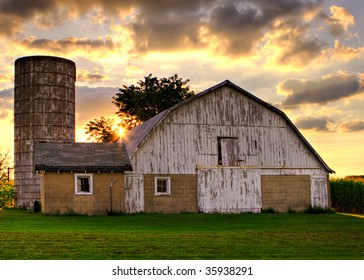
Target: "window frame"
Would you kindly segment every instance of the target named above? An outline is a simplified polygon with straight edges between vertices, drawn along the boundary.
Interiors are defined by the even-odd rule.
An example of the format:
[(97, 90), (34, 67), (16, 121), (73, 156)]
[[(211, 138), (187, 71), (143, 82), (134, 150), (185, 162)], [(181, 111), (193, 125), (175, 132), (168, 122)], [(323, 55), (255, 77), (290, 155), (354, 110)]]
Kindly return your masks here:
[[(170, 185), (171, 187), (170, 181), (170, 177), (166, 177), (160, 176), (162, 177), (155, 177), (154, 183), (155, 189), (155, 196), (167, 196), (171, 194), (171, 190)], [(165, 180), (166, 182), (166, 192), (158, 192), (158, 180)]]
[[(75, 194), (78, 195), (93, 195), (93, 174), (83, 173), (79, 173), (74, 175), (75, 181)], [(88, 192), (84, 191), (79, 191), (78, 188), (78, 179), (81, 178), (88, 178), (89, 180), (89, 190)]]

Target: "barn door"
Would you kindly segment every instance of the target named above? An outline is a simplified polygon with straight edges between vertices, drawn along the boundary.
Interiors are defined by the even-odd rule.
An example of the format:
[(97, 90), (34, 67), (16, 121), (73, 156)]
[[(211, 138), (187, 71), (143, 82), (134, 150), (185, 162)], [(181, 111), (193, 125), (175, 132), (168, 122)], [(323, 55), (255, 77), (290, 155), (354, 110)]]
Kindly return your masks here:
[(135, 174), (131, 172), (125, 172), (125, 211), (128, 213), (132, 213), (143, 212), (144, 210), (144, 184), (143, 175), (141, 174)]
[(254, 169), (228, 168), (215, 168), (211, 169), (207, 168), (202, 168), (197, 170), (198, 194), (198, 211), (206, 213), (230, 213), (253, 212), (259, 212), (261, 207), (260, 178), (260, 170)]
[(329, 204), (330, 198), (329, 200), (328, 183), (327, 175), (314, 175), (312, 176), (311, 177), (311, 203), (313, 206), (317, 206), (321, 207), (326, 208), (330, 206)]
[(238, 138), (228, 137), (218, 137), (218, 164), (224, 166), (234, 166), (238, 165)]

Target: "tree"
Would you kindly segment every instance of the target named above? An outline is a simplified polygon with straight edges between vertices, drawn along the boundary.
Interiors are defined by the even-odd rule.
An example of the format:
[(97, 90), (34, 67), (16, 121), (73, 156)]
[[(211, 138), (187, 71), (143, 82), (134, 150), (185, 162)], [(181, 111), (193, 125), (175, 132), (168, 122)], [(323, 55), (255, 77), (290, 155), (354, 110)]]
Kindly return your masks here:
[(119, 138), (118, 132), (117, 131), (117, 127), (112, 119), (106, 119), (105, 117), (101, 116), (102, 117), (98, 120), (99, 119), (94, 119), (93, 121), (89, 121), (85, 128), (86, 130), (86, 134), (89, 134), (88, 140), (94, 139), (97, 143), (105, 142), (103, 143), (117, 142)]
[(10, 165), (9, 152), (4, 152), (6, 153), (0, 152), (0, 183), (5, 182), (9, 179), (9, 177), (8, 179)]
[(118, 108), (117, 114), (120, 116), (135, 116), (136, 120), (143, 122), (149, 119), (168, 108), (192, 96), (194, 92), (190, 90), (187, 84), (189, 81), (188, 79), (184, 81), (176, 74), (168, 78), (162, 78), (152, 77), (151, 73), (150, 75), (144, 78), (144, 81), (140, 80), (137, 86), (132, 85), (130, 86), (124, 86), (113, 98), (113, 102)]
[(14, 204), (14, 188), (13, 183), (9, 182), (1, 182), (0, 185), (0, 212), (4, 207), (9, 206), (13, 206)]
[(5, 206), (9, 206), (13, 205), (14, 190), (13, 183), (9, 181), (9, 173), (10, 165), (9, 152), (4, 153), (0, 152), (0, 212)]
[(119, 129), (124, 130), (122, 131), (127, 131), (142, 123), (142, 121), (138, 120), (136, 116), (126, 115), (128, 114), (119, 113), (120, 121), (118, 124)]
[(174, 105), (192, 96), (194, 92), (190, 90), (187, 84), (189, 81), (188, 79), (184, 81), (176, 74), (168, 78), (163, 78), (159, 79), (151, 75), (144, 77), (144, 81), (140, 80), (137, 86), (132, 85), (128, 87), (124, 85), (114, 97), (112, 103), (118, 107), (118, 112), (116, 112), (120, 119), (119, 123), (115, 124), (113, 120), (107, 119), (103, 117), (99, 120), (90, 121), (85, 128), (86, 134), (90, 135), (88, 139), (93, 139), (97, 142), (116, 142), (119, 138), (119, 130), (127, 131), (147, 120), (153, 117), (157, 114)]

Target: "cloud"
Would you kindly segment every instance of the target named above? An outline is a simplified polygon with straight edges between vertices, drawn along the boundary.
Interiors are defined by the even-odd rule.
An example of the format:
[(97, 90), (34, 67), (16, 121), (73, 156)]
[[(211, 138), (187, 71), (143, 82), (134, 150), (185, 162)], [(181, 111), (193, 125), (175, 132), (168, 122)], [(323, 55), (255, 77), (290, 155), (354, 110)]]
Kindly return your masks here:
[(330, 9), (331, 16), (327, 20), (329, 25), (331, 34), (334, 36), (339, 36), (343, 35), (346, 37), (350, 37), (353, 35), (349, 32), (349, 28), (355, 25), (355, 20), (353, 15), (346, 9), (342, 7), (336, 6), (331, 6)]
[(84, 38), (79, 38), (71, 37), (58, 40), (43, 39), (39, 39), (32, 36), (20, 42), (20, 45), (28, 49), (43, 50), (51, 51), (56, 52), (65, 52), (75, 50), (83, 50), (88, 52), (101, 50), (103, 51), (112, 50), (118, 46), (109, 35), (105, 39), (101, 38), (94, 39)]
[(307, 24), (299, 20), (293, 19), (287, 20), (279, 20), (275, 21), (274, 26), (271, 31), (267, 32), (261, 42), (261, 50), (262, 55), (266, 56), (269, 61), (274, 64), (284, 66), (288, 65), (296, 67), (303, 67), (310, 63), (321, 55), (322, 51), (326, 45), (326, 44), (320, 41), (317, 37), (308, 35), (310, 32), (311, 27)]
[(12, 116), (13, 110), (13, 100), (14, 92), (13, 88), (8, 88), (10, 89), (1, 90), (0, 93), (0, 119), (4, 119), (9, 117)]
[(18, 18), (15, 17), (15, 18), (5, 14), (0, 13), (0, 35), (9, 36), (19, 33), (21, 29), (22, 24), (22, 20)]
[[(174, 4), (164, 5), (159, 5), (153, 1), (153, 5), (144, 4), (129, 26), (133, 32), (133, 38), (136, 48), (140, 52), (179, 49), (209, 47), (221, 54), (232, 56), (239, 56), (251, 53), (267, 31), (271, 28), (274, 21), (283, 18), (303, 18), (305, 13), (321, 5), (321, 1), (316, 2), (295, 0), (291, 1), (281, 0), (272, 2), (267, 0), (257, 1), (250, 0), (242, 1), (224, 0), (226, 1), (177, 1), (185, 2), (182, 6)], [(305, 48), (310, 47), (306, 43)]]
[(335, 39), (334, 48), (331, 48), (324, 51), (325, 55), (331, 60), (339, 61), (343, 61), (346, 62), (354, 59), (359, 58), (364, 54), (364, 47), (360, 47), (346, 46), (339, 41)]
[(0, 83), (4, 84), (8, 83), (13, 82), (13, 74), (0, 74)]
[(178, 50), (184, 48), (189, 48), (200, 45), (198, 38), (198, 29), (191, 24), (187, 24), (183, 21), (179, 22), (174, 21), (170, 23), (149, 21), (143, 22), (137, 22), (132, 25), (133, 34), (132, 37), (135, 47), (134, 51), (140, 52), (157, 51), (165, 51)]
[(342, 126), (345, 132), (351, 132), (364, 131), (364, 121), (360, 120), (354, 120), (356, 121), (351, 121), (343, 124)]
[(363, 83), (361, 75), (348, 74), (344, 72), (339, 72), (339, 73), (327, 75), (322, 77), (317, 81), (298, 79), (288, 79), (278, 84), (277, 89), (278, 93), (286, 96), (282, 103), (282, 107), (292, 107), (304, 104), (325, 104), (334, 101), (353, 96), (361, 93), (363, 89)]
[[(241, 1), (235, 0), (213, 0), (209, 1), (197, 0), (173, 0), (169, 1), (161, 0), (112, 1), (100, 0), (88, 0), (86, 6), (83, 1), (65, 0), (34, 0), (30, 1), (14, 0), (9, 0), (0, 4), (0, 16), (2, 23), (0, 33), (9, 34), (18, 32), (26, 22), (35, 22), (40, 28), (51, 28), (82, 16), (88, 19), (91, 24), (100, 25), (120, 19), (120, 14), (123, 14), (124, 27), (131, 31), (134, 44), (134, 52), (169, 51), (206, 48), (210, 47), (222, 54), (232, 56), (238, 56), (245, 55), (253, 51), (256, 45), (263, 37), (265, 33), (275, 26), (271, 24), (280, 19), (290, 19), (303, 20), (306, 15), (322, 6), (322, 1), (282, 0), (277, 0), (273, 2), (269, 0), (256, 1), (252, 0)], [(318, 44), (312, 42), (303, 42), (292, 51), (292, 56), (300, 50), (310, 48)], [(36, 39), (32, 44), (48, 45), (49, 42), (39, 41), (44, 39)], [(49, 47), (56, 48), (52, 42)]]
[(326, 132), (331, 130), (329, 128), (331, 123), (333, 123), (334, 122), (326, 118), (305, 117), (300, 117), (302, 118), (298, 118), (295, 123), (298, 128), (304, 130), (327, 131)]
[(308, 1), (289, 1), (281, 0), (273, 2), (266, 0), (260, 1), (229, 2), (229, 4), (221, 5), (216, 7), (211, 11), (211, 15), (207, 24), (207, 29), (225, 43), (226, 53), (235, 55), (247, 53), (252, 50), (255, 45), (263, 38), (264, 34), (270, 30), (275, 29), (273, 23), (278, 20), (283, 19), (295, 19), (302, 18), (305, 13), (321, 4)]
[(87, 70), (78, 70), (77, 73), (77, 81), (80, 82), (87, 82), (91, 83), (100, 82), (106, 81), (110, 79), (108, 76), (102, 73), (100, 73), (98, 69), (94, 69), (94, 72), (91, 72)]
[(0, 24), (1, 22), (0, 34), (11, 35), (19, 33), (21, 29), (23, 24), (29, 19), (35, 17), (36, 13), (44, 13), (53, 9), (55, 5), (55, 1), (53, 0), (46, 1), (42, 0), (27, 1), (15, 0), (11, 0), (7, 1), (1, 1), (0, 6)]
[[(199, 37), (199, 29), (201, 25), (201, 20), (205, 14), (203, 1), (139, 1), (138, 12), (128, 26), (132, 33), (132, 37), (135, 47), (135, 51), (140, 52), (175, 50), (202, 46)], [(213, 5), (215, 1), (211, 1), (210, 4)]]
[(0, 91), (0, 98), (6, 99), (10, 99), (13, 98), (14, 94), (14, 90), (11, 88), (7, 89), (5, 89)]
[[(8, 0), (0, 2), (0, 35), (15, 35), (21, 31), (25, 23), (32, 22), (36, 23), (40, 28), (51, 28), (58, 24), (62, 24), (85, 14), (90, 11), (101, 8), (104, 13), (108, 15), (118, 16), (121, 11), (129, 10), (136, 5), (133, 1), (118, 1), (96, 0), (81, 1), (67, 0), (34, 0), (30, 1), (18, 0)], [(95, 21), (95, 17), (93, 17), (91, 22), (98, 23)]]

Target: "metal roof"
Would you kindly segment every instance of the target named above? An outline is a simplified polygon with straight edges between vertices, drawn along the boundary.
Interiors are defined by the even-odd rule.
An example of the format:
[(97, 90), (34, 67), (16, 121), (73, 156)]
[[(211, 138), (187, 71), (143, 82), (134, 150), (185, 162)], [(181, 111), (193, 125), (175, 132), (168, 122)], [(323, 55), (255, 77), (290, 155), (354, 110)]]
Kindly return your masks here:
[(125, 146), (123, 143), (68, 143), (46, 142), (36, 142), (34, 146), (34, 160), (35, 170), (39, 170), (57, 172), (57, 171), (64, 172), (72, 171), (79, 172), (121, 172), (129, 170), (132, 170)]
[(226, 86), (231, 87), (240, 93), (252, 99), (258, 103), (264, 106), (268, 109), (273, 111), (280, 115), (286, 120), (288, 124), (293, 130), (302, 140), (307, 147), (314, 155), (330, 174), (336, 172), (329, 167), (315, 150), (304, 137), (284, 112), (272, 105), (264, 101), (243, 89), (228, 80), (226, 80), (220, 83), (173, 106), (160, 113), (154, 117), (140, 125), (134, 128), (127, 133), (123, 139), (125, 142), (128, 154), (132, 156), (148, 137), (148, 136), (166, 117), (169, 113), (180, 107), (185, 105), (222, 87)]

